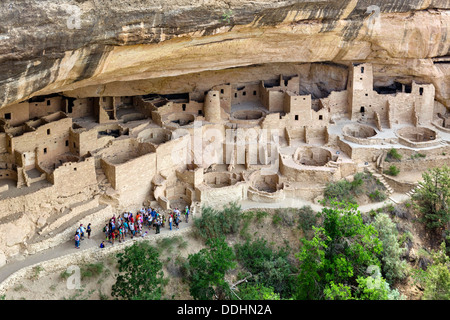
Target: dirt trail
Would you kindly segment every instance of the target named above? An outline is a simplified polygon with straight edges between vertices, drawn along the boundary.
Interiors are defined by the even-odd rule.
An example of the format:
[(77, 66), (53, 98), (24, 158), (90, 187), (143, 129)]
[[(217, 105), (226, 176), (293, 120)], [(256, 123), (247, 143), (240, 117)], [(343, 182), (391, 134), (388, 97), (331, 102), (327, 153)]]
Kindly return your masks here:
[[(98, 247), (102, 240), (105, 240), (104, 233), (99, 230), (94, 230), (90, 239), (86, 239), (81, 242), (80, 249), (76, 249), (74, 245), (74, 241), (68, 241), (57, 246), (38, 253), (10, 261), (0, 269), (0, 284), (11, 275), (21, 269), (38, 263), (74, 253), (94, 247)], [(241, 207), (243, 210), (252, 209), (276, 208), (301, 207), (307, 205), (311, 206), (314, 211), (321, 211), (322, 206), (302, 199), (286, 199), (285, 201), (277, 203), (261, 203), (250, 201), (241, 201)], [(359, 209), (362, 212), (368, 212), (373, 209), (375, 210), (393, 202), (388, 199), (384, 202), (369, 204), (360, 206)], [(390, 196), (398, 202), (402, 202), (406, 199), (404, 194), (395, 194)], [(161, 235), (177, 232), (175, 229), (170, 231), (167, 225), (166, 228), (161, 228)], [(187, 228), (193, 225), (192, 221), (187, 224), (184, 222), (180, 223), (180, 230)], [(145, 227), (144, 230), (150, 233), (146, 236), (150, 239), (156, 232)], [(105, 241), (107, 247), (113, 245)], [(117, 240), (114, 246), (121, 245)]]

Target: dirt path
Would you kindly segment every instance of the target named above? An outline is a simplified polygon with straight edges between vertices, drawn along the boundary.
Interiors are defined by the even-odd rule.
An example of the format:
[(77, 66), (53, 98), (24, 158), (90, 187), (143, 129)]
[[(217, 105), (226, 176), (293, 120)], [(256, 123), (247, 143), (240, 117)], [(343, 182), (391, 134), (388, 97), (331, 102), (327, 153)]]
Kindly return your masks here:
[[(57, 246), (32, 255), (27, 256), (20, 259), (10, 261), (0, 269), (0, 284), (11, 275), (17, 271), (23, 268), (49, 260), (91, 248), (99, 246), (102, 240), (105, 240), (104, 233), (95, 229), (90, 239), (81, 240), (80, 249), (76, 249), (74, 245), (74, 241), (68, 241)], [(322, 206), (302, 199), (287, 199), (282, 202), (276, 203), (262, 203), (250, 201), (241, 201), (241, 208), (244, 210), (262, 208), (284, 208), (295, 207), (299, 208), (306, 205), (311, 206), (313, 210), (321, 212)], [(375, 210), (393, 202), (388, 199), (384, 202), (369, 204), (360, 206), (359, 209), (362, 212), (368, 212), (373, 209)], [(398, 194), (394, 193), (391, 197), (398, 202), (403, 202), (408, 198), (403, 194)], [(167, 225), (166, 228), (161, 228), (161, 235), (177, 232), (175, 229), (170, 231)], [(192, 221), (188, 223), (184, 222), (180, 223), (180, 230), (187, 228), (193, 225)], [(146, 236), (150, 239), (155, 235), (155, 231), (144, 227), (144, 231), (150, 232)], [(105, 241), (106, 248), (113, 245)], [(121, 245), (117, 240), (114, 246)]]
[[(27, 256), (23, 258), (11, 261), (1, 268), (0, 269), (0, 284), (11, 275), (17, 271), (23, 268), (49, 260), (63, 256), (68, 255), (84, 250), (95, 247), (99, 247), (100, 243), (105, 239), (104, 233), (100, 230), (93, 230), (90, 240), (85, 237), (85, 240), (80, 241), (80, 249), (76, 249), (73, 241), (68, 241), (52, 248), (47, 249), (35, 254)], [(171, 231), (167, 225), (165, 228), (161, 228), (161, 235), (179, 232), (175, 228)], [(155, 231), (144, 226), (143, 232), (148, 232), (146, 238), (150, 239), (155, 235)], [(180, 230), (188, 228), (194, 224), (190, 220), (189, 224), (184, 222), (180, 223)], [(109, 247), (114, 245), (105, 240), (105, 246)], [(123, 243), (119, 243), (116, 239), (114, 246), (119, 246)], [(125, 240), (125, 242), (132, 239), (128, 236)]]

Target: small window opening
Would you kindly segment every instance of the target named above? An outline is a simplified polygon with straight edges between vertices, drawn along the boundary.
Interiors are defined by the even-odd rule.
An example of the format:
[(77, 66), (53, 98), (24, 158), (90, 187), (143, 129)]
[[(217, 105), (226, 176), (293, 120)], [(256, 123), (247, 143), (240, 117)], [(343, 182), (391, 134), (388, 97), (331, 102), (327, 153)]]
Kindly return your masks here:
[(319, 115), (319, 120), (323, 120), (323, 116), (321, 115)]
[(50, 129), (47, 129), (47, 135), (50, 135)]
[(295, 120), (298, 120), (299, 118), (299, 116), (297, 115), (295, 115)]
[(45, 155), (47, 152), (47, 148), (44, 148), (43, 151)]
[(360, 108), (360, 112), (363, 113), (365, 112), (365, 108), (363, 106)]
[(186, 104), (182, 104), (182, 110), (185, 111), (186, 111)]
[(11, 118), (11, 113), (5, 113), (4, 116), (5, 119), (10, 120)]

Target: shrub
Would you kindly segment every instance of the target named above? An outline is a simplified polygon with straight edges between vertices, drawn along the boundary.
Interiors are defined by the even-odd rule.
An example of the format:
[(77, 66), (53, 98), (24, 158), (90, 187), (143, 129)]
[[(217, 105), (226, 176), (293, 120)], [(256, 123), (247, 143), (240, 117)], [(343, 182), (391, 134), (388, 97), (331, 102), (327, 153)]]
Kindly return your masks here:
[(274, 292), (278, 294), (283, 298), (290, 297), (293, 291), (294, 275), (295, 268), (287, 259), (289, 252), (288, 248), (281, 248), (278, 250), (274, 249), (266, 240), (260, 238), (251, 242), (247, 241), (243, 244), (236, 244), (235, 247), (236, 256), (241, 265), (253, 275), (249, 281), (257, 285), (261, 285), (267, 288), (273, 288)]
[(398, 233), (396, 225), (387, 214), (382, 213), (377, 216), (373, 224), (378, 233), (379, 238), (382, 243), (383, 249), (381, 253), (382, 266), (386, 279), (390, 282), (397, 279), (403, 279), (406, 274), (406, 263), (401, 257), (405, 249), (400, 247), (398, 239)]
[(318, 218), (317, 213), (313, 211), (313, 209), (309, 206), (303, 206), (302, 208), (298, 209), (298, 216), (299, 218), (298, 222), (299, 228), (301, 228), (304, 232), (312, 230), (312, 228), (317, 222)]
[(235, 203), (231, 203), (222, 210), (221, 211), (217, 211), (210, 207), (206, 207), (202, 208), (202, 216), (199, 218), (194, 218), (194, 225), (197, 230), (199, 235), (205, 240), (213, 238), (217, 238), (223, 236), (236, 233), (239, 229), (241, 220), (242, 219), (241, 212), (241, 207)]
[(395, 148), (393, 148), (389, 150), (385, 159), (385, 161), (389, 161), (387, 162), (394, 161), (400, 161), (402, 157)]
[(378, 191), (380, 190), (375, 190), (375, 191), (369, 194), (369, 198), (373, 201), (378, 202), (384, 201), (387, 197), (387, 195), (383, 192)]
[(324, 193), (324, 197), (329, 200), (335, 200), (339, 202), (346, 202), (356, 204), (356, 201), (353, 196), (351, 192), (353, 188), (351, 183), (345, 180), (341, 180), (336, 182), (331, 182), (327, 184)]
[(116, 277), (116, 281), (113, 285), (111, 295), (126, 300), (157, 300), (161, 299), (166, 281), (164, 278), (163, 265), (159, 258), (159, 252), (155, 247), (151, 246), (150, 241), (135, 242), (132, 246), (126, 248), (116, 255), (118, 262), (118, 267), (119, 273)]
[[(294, 213), (295, 212), (292, 212), (296, 209), (285, 208), (281, 209), (277, 209), (275, 212), (273, 219), (273, 223), (276, 224), (280, 223), (284, 226), (289, 227), (293, 226), (295, 222)], [(274, 221), (277, 220), (277, 222)]]
[(89, 277), (97, 276), (103, 272), (104, 268), (104, 267), (103, 263), (99, 262), (101, 263), (94, 263), (85, 265), (80, 268), (81, 278), (82, 279), (91, 278)]
[(398, 175), (400, 171), (395, 165), (391, 165), (388, 170), (385, 170), (384, 173), (392, 176), (396, 176)]

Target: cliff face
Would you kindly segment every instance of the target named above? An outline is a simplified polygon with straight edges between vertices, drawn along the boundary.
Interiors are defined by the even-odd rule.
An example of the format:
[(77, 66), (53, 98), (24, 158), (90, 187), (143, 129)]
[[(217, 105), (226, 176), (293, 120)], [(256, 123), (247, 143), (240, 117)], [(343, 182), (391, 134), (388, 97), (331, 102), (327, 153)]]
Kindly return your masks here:
[[(0, 105), (4, 106), (33, 96), (61, 92), (73, 96), (124, 95), (145, 94), (151, 92), (180, 92), (222, 81), (227, 83), (230, 76), (240, 79), (263, 79), (268, 70), (277, 74), (306, 70), (307, 86), (322, 81), (322, 85), (338, 88), (345, 86), (346, 76), (340, 69), (351, 62), (362, 61), (373, 63), (376, 83), (384, 86), (394, 79), (400, 82), (420, 81), (433, 83), (436, 87), (436, 99), (450, 108), (450, 29), (450, 0), (396, 0), (392, 1), (340, 0), (329, 1), (313, 0), (282, 1), (214, 0), (189, 1), (185, 0), (35, 0), (31, 1), (7, 0), (0, 5), (0, 15), (4, 23), (0, 27)], [(313, 89), (319, 95), (323, 90), (316, 85)], [(318, 66), (316, 62), (327, 62)]]

